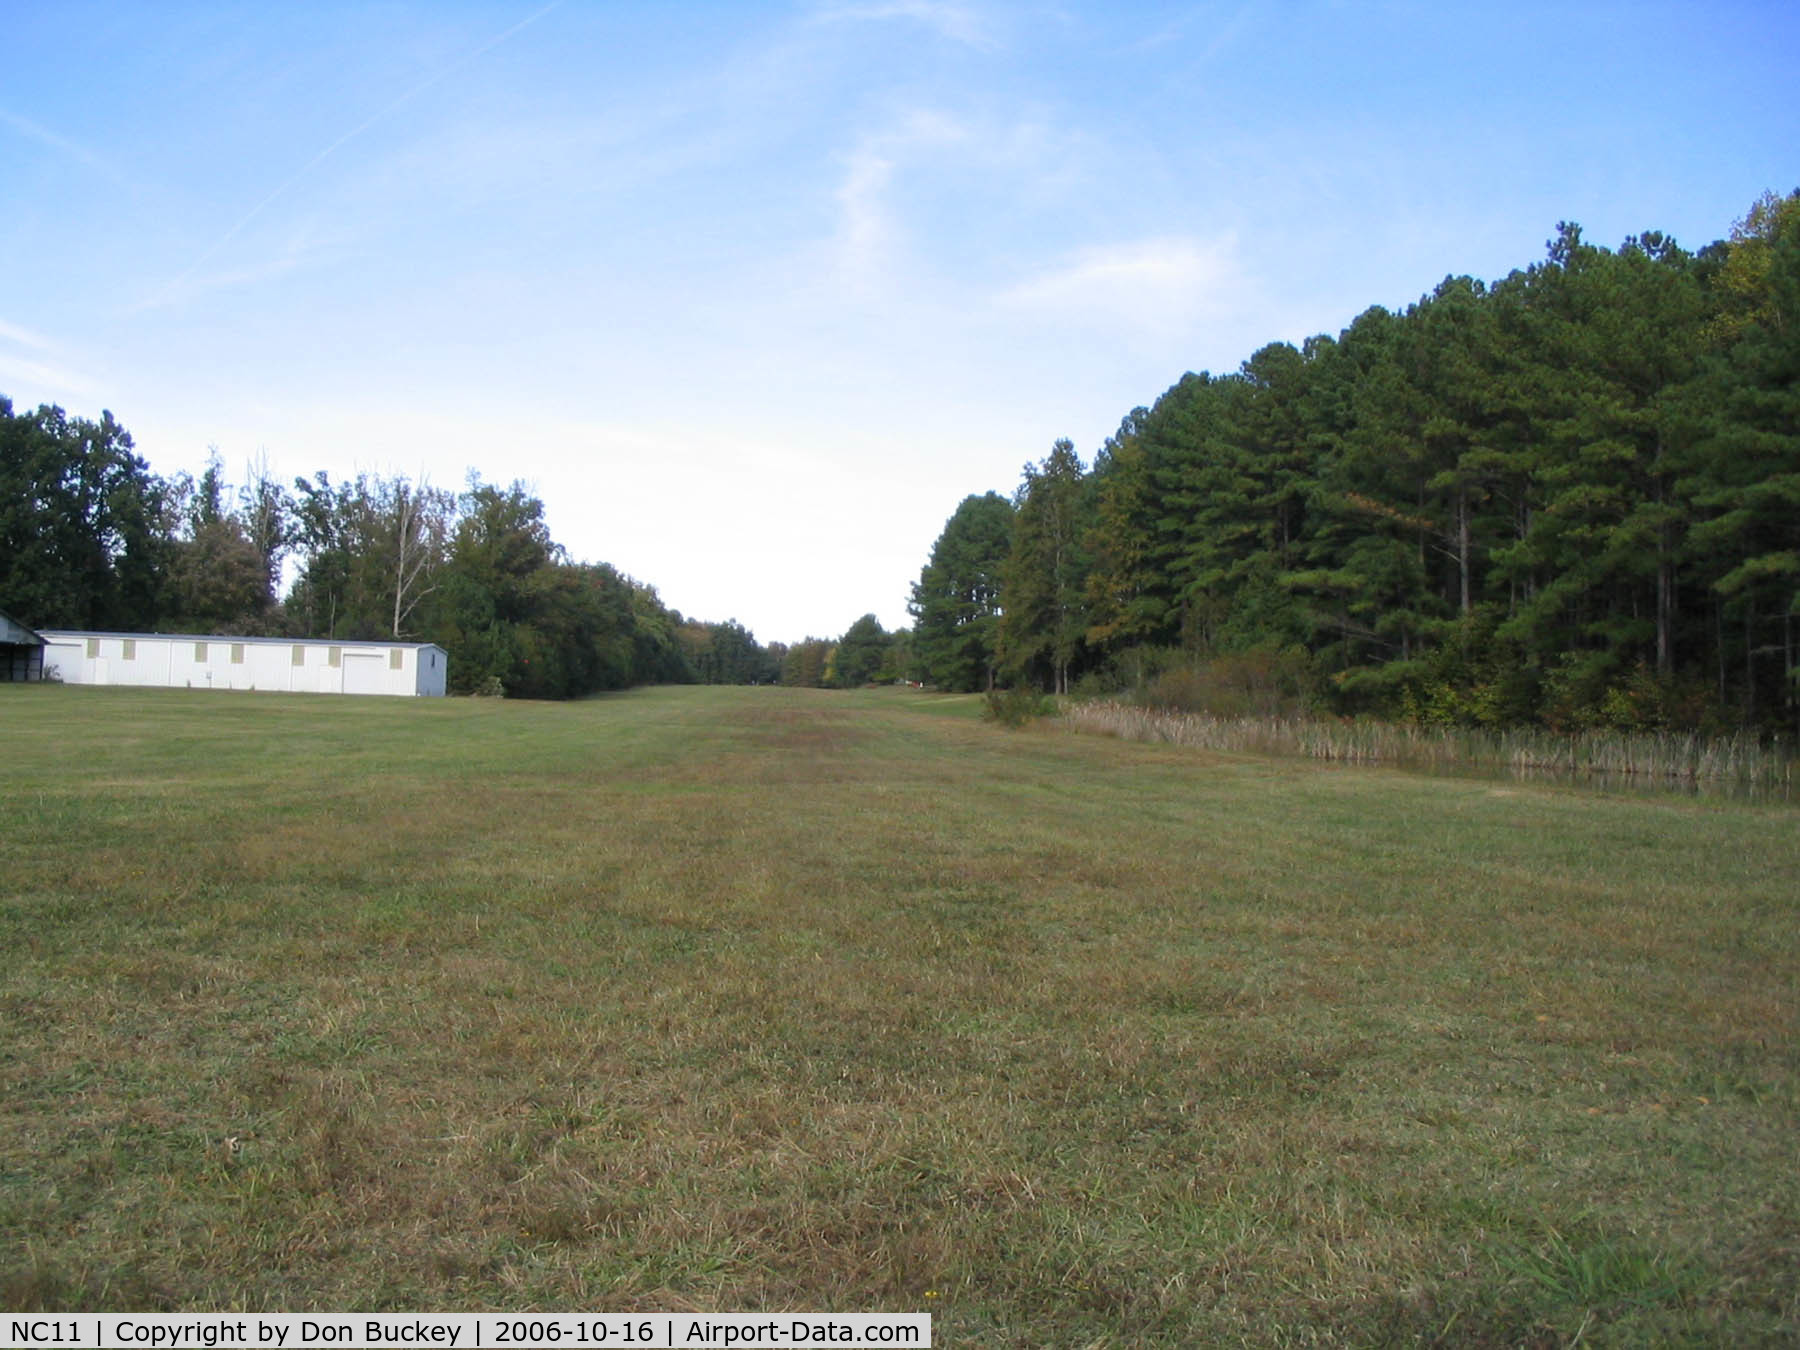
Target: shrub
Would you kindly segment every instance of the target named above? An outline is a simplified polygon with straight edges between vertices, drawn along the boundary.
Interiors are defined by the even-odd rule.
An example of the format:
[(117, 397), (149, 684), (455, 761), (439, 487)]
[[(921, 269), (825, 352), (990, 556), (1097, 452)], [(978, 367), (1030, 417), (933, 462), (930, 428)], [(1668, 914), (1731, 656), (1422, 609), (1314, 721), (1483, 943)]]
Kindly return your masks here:
[(1057, 709), (1053, 700), (1033, 689), (1018, 687), (1010, 689), (989, 690), (985, 697), (984, 718), (1010, 728), (1020, 727), (1037, 718), (1054, 715)]
[(1113, 653), (1100, 666), (1083, 674), (1076, 682), (1071, 692), (1078, 698), (1109, 697), (1141, 692), (1166, 671), (1192, 664), (1192, 656), (1178, 648), (1140, 644)]
[(1222, 655), (1197, 665), (1186, 665), (1164, 670), (1145, 687), (1141, 700), (1149, 706), (1169, 711), (1206, 714), (1217, 717), (1293, 717), (1308, 709), (1314, 700), (1318, 683), (1311, 657), (1303, 648), (1266, 645)]
[(1710, 701), (1705, 683), (1659, 675), (1642, 662), (1620, 673), (1607, 669), (1595, 656), (1569, 654), (1552, 676), (1544, 721), (1554, 730), (1572, 732), (1595, 730), (1625, 732), (1700, 731), (1715, 734), (1726, 729)]

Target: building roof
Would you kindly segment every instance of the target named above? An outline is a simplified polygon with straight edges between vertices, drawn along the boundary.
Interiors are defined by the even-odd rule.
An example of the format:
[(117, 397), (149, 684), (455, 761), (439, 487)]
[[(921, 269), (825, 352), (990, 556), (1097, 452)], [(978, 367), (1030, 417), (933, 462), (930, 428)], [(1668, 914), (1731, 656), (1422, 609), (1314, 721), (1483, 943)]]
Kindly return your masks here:
[(82, 630), (46, 629), (41, 632), (41, 640), (56, 638), (110, 638), (155, 641), (170, 641), (259, 644), (289, 646), (394, 648), (443, 650), (439, 644), (390, 640), (281, 637), (259, 637), (223, 634), (157, 633)]
[(45, 640), (41, 635), (14, 620), (0, 610), (0, 645), (27, 646), (42, 646)]

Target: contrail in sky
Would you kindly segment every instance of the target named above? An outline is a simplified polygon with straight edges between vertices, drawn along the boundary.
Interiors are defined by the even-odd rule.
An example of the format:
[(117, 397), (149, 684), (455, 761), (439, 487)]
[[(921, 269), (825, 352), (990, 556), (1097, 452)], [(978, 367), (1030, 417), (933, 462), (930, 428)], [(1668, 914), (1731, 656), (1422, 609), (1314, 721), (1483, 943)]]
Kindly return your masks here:
[(420, 81), (318, 152), (300, 168), (259, 201), (209, 247), (187, 268), (139, 308), (153, 308), (168, 301), (196, 272), (270, 206), (343, 146), (361, 135), (425, 91), (510, 39), (562, 4), (563, 0), (551, 1), (466, 55)]
[(117, 186), (130, 186), (129, 182), (114, 164), (82, 145), (51, 130), (29, 119), (0, 108), (0, 123), (20, 134), (56, 150), (100, 173)]

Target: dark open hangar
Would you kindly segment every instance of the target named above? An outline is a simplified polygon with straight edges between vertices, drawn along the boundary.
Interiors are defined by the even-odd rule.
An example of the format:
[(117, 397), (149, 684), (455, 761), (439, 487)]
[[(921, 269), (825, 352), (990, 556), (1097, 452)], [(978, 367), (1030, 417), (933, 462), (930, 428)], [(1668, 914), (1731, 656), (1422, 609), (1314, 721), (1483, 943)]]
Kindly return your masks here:
[(4, 612), (0, 612), (0, 682), (38, 681), (42, 678), (45, 638), (14, 620)]

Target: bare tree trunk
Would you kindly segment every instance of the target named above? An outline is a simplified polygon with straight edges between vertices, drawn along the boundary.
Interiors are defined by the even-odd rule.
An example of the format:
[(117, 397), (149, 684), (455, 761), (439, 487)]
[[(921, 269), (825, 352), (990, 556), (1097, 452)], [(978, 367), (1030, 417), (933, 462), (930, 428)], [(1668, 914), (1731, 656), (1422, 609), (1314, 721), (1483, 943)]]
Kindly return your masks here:
[(1745, 719), (1746, 723), (1754, 721), (1756, 705), (1753, 658), (1754, 651), (1753, 636), (1754, 601), (1748, 594), (1746, 598), (1744, 629), (1744, 675), (1746, 684), (1745, 697)]
[(1795, 664), (1796, 660), (1792, 614), (1791, 609), (1783, 614), (1784, 682), (1784, 706), (1791, 720), (1795, 709), (1797, 692)]
[(401, 639), (403, 621), (424, 597), (432, 593), (435, 587), (420, 588), (419, 584), (436, 562), (434, 541), (427, 536), (426, 505), (427, 485), (422, 481), (416, 488), (401, 482), (394, 505), (396, 542), (392, 635), (395, 640)]
[(290, 519), (291, 511), (287, 496), (272, 474), (266, 449), (262, 449), (255, 460), (246, 462), (246, 484), (239, 494), (246, 531), (261, 560), (267, 598), (272, 603), (277, 597), (282, 557), (291, 539)]
[(1458, 535), (1457, 546), (1460, 580), (1460, 613), (1465, 620), (1472, 611), (1471, 587), (1471, 562), (1470, 515), (1466, 489), (1459, 489), (1457, 499), (1457, 521)]
[(1719, 705), (1722, 711), (1727, 699), (1727, 669), (1723, 630), (1723, 601), (1715, 595), (1714, 602), (1715, 632), (1715, 646), (1718, 680), (1718, 699)]
[[(1666, 677), (1671, 673), (1673, 663), (1672, 638), (1675, 615), (1675, 588), (1674, 567), (1668, 522), (1664, 519), (1657, 527), (1657, 590), (1656, 623), (1657, 667), (1659, 675)], [(1655, 477), (1655, 498), (1660, 506), (1665, 500), (1666, 490), (1662, 474)], [(1658, 458), (1663, 453), (1659, 433)]]
[(1674, 584), (1671, 563), (1664, 552), (1659, 558), (1657, 580), (1656, 638), (1658, 674), (1666, 677), (1672, 670), (1672, 631), (1674, 615)]

